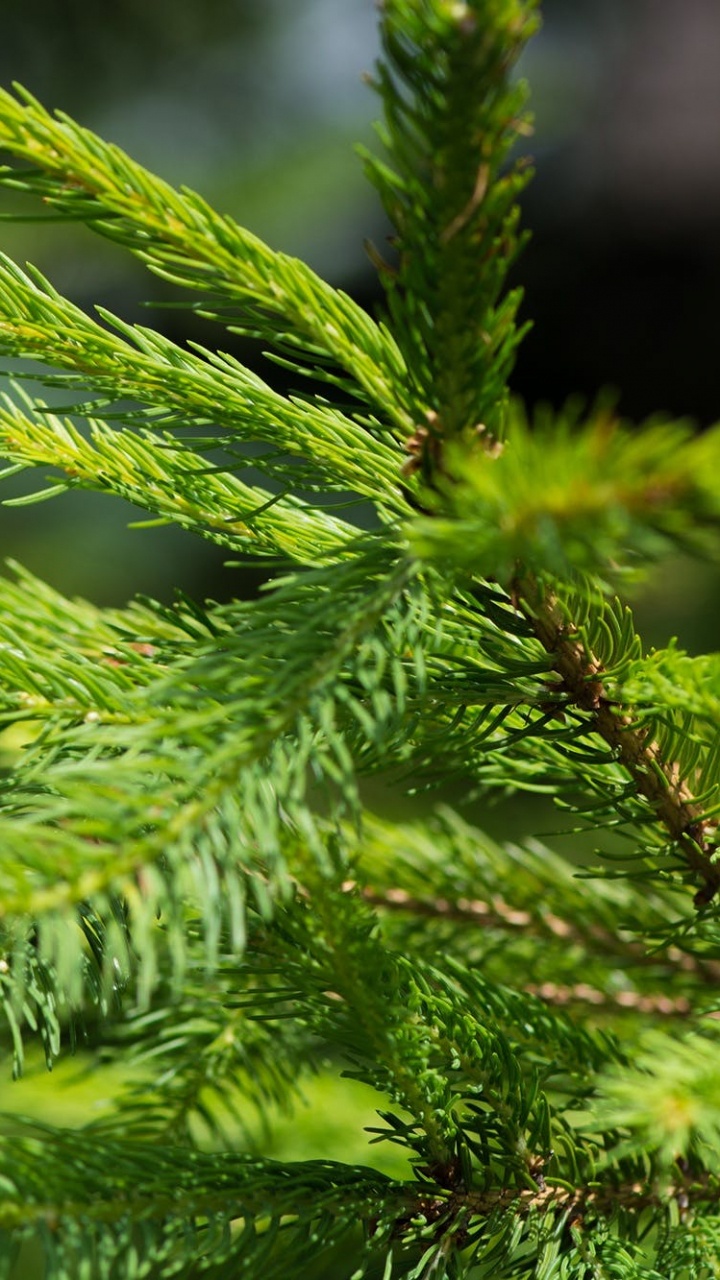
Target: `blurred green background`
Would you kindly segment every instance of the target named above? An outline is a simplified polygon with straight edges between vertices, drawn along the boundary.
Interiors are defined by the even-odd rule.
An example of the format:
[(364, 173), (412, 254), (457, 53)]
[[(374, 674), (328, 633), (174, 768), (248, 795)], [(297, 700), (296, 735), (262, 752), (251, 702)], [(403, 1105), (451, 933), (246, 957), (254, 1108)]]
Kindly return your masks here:
[[(562, 402), (569, 393), (616, 387), (621, 410), (638, 420), (657, 410), (692, 416), (701, 430), (718, 416), (717, 311), (720, 244), (715, 228), (720, 212), (720, 85), (713, 52), (720, 46), (720, 12), (714, 0), (546, 0), (544, 31), (526, 55), (522, 70), (533, 82), (537, 129), (531, 148), (539, 173), (526, 198), (526, 218), (535, 236), (514, 274), (527, 285), (524, 313), (536, 322), (519, 359), (513, 387), (529, 401)], [(28, 0), (5, 8), (0, 54), (1, 83), (19, 80), (47, 105), (63, 108), (171, 181), (187, 183), (279, 249), (303, 256), (322, 274), (372, 308), (379, 302), (374, 274), (362, 246), (366, 237), (381, 244), (388, 231), (352, 146), (370, 139), (376, 101), (360, 79), (377, 55), (375, 0), (117, 0), (100, 6), (87, 0)], [(120, 605), (137, 590), (171, 600), (174, 586), (216, 598), (253, 589), (253, 581), (224, 566), (222, 554), (189, 535), (167, 529), (127, 530), (137, 513), (116, 500), (78, 493), (32, 507), (0, 508), (2, 550), (68, 593)], [(127, 320), (154, 324), (176, 340), (214, 341), (250, 361), (254, 353), (183, 310), (146, 311), (144, 303), (166, 301), (172, 294), (122, 251), (76, 226), (0, 223), (0, 247), (19, 261), (31, 260), (80, 306), (100, 302)], [(308, 1086), (309, 1109), (302, 1127), (279, 1127), (273, 1154), (375, 1160), (397, 1171), (394, 1154), (366, 1146), (361, 1125), (372, 1122), (372, 1104), (361, 1088), (330, 1073)], [(649, 642), (662, 643), (675, 632), (691, 650), (716, 647), (718, 571), (676, 559), (665, 566), (638, 602)], [(1, 1104), (71, 1123), (102, 1107), (119, 1081), (111, 1072), (89, 1084), (77, 1059), (55, 1073), (49, 1093), (40, 1064), (18, 1086), (2, 1085)]]

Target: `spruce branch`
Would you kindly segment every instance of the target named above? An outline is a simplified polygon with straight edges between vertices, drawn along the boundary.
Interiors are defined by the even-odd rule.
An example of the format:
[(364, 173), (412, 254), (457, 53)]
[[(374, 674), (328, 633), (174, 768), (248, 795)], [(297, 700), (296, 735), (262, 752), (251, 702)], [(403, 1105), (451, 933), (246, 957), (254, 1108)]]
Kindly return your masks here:
[[(557, 681), (545, 706), (552, 719), (553, 700), (559, 722), (567, 721), (571, 735), (596, 736), (610, 749), (607, 762), (619, 765), (666, 832), (673, 851), (703, 884), (695, 896), (698, 908), (711, 901), (720, 883), (714, 861), (715, 831), (712, 763), (717, 748), (708, 733), (701, 751), (691, 725), (675, 717), (670, 732), (644, 722), (642, 709), (629, 704), (622, 687), (623, 676), (638, 668), (639, 642), (628, 621), (594, 592), (594, 637), (607, 652), (604, 662), (581, 631), (589, 609), (582, 597), (584, 575), (616, 576), (633, 555), (650, 560), (674, 542), (690, 540), (704, 529), (718, 528), (717, 467), (707, 468), (720, 436), (692, 441), (683, 425), (654, 424), (632, 436), (601, 408), (580, 430), (570, 411), (558, 421), (544, 419), (531, 434), (522, 416), (515, 415), (505, 448), (499, 457), (459, 450), (447, 454), (464, 476), (458, 484), (444, 483), (436, 499), (437, 519), (417, 519), (410, 536), (415, 553), (476, 575), (489, 574), (506, 584), (510, 597), (550, 657)], [(608, 792), (609, 776), (598, 778), (598, 790)]]
[(256, 485), (248, 485), (232, 472), (232, 464), (208, 466), (207, 459), (168, 433), (118, 428), (93, 417), (86, 420), (90, 438), (69, 419), (51, 413), (40, 401), (25, 409), (21, 390), (16, 387), (14, 398), (5, 395), (0, 403), (0, 439), (5, 457), (13, 462), (2, 474), (7, 477), (25, 469), (47, 465), (62, 474), (40, 493), (6, 500), (6, 505), (19, 505), (77, 487), (107, 492), (128, 500), (167, 522), (196, 531), (218, 544), (259, 554), (278, 555), (307, 564), (322, 563), (326, 558), (344, 554), (357, 533), (353, 526), (289, 493), (273, 493)]
[[(206, 943), (199, 929), (189, 929), (189, 955), (180, 992), (168, 956), (160, 966), (162, 978), (150, 1008), (128, 1009), (125, 1018), (112, 1028), (99, 1024), (85, 1032), (92, 1043), (93, 1033), (110, 1061), (121, 1056), (128, 1069), (128, 1078), (113, 1110), (89, 1124), (94, 1134), (114, 1138), (131, 1132), (160, 1142), (196, 1145), (198, 1131), (226, 1146), (229, 1127), (250, 1151), (260, 1146), (255, 1130), (259, 1128), (264, 1139), (269, 1133), (267, 1113), (271, 1108), (289, 1115), (300, 1100), (304, 1079), (318, 1067), (317, 1045), (307, 1028), (282, 1026), (278, 1020), (249, 1018), (236, 1002), (240, 975), (237, 954), (221, 951), (216, 973), (208, 974)], [(249, 947), (254, 946), (257, 923), (249, 911)]]
[(716, 1206), (720, 1199), (720, 1187), (715, 1179), (704, 1177), (699, 1179), (670, 1181), (662, 1187), (649, 1187), (639, 1179), (605, 1187), (570, 1188), (560, 1185), (554, 1185), (543, 1177), (543, 1186), (535, 1191), (529, 1190), (514, 1194), (511, 1190), (485, 1193), (478, 1192), (455, 1196), (450, 1205), (439, 1201), (436, 1208), (446, 1214), (464, 1212), (467, 1217), (476, 1216), (489, 1219), (502, 1206), (524, 1217), (535, 1211), (554, 1211), (568, 1215), (571, 1222), (591, 1212), (612, 1216), (622, 1209), (638, 1212), (644, 1208), (670, 1207), (674, 1201), (679, 1201), (683, 1210), (687, 1210), (691, 1191), (693, 1203), (708, 1203)]
[(551, 982), (539, 984), (528, 984), (525, 990), (547, 1002), (561, 1007), (589, 1005), (598, 1010), (604, 1009), (616, 1014), (623, 1012), (648, 1014), (664, 1018), (688, 1018), (694, 1013), (688, 1000), (685, 996), (672, 997), (659, 993), (654, 995), (631, 991), (609, 993), (584, 982), (570, 985), (561, 985)]
[[(509, 394), (519, 295), (502, 291), (521, 238), (516, 200), (528, 173), (510, 154), (527, 127), (512, 68), (537, 19), (534, 0), (387, 0), (381, 7), (384, 160), (366, 159), (395, 227), (396, 265), (380, 264), (393, 334), (293, 260), (275, 253), (187, 191), (176, 191), (64, 116), (52, 116), (27, 95), (0, 94), (0, 142), (11, 156), (0, 183), (39, 197), (59, 220), (75, 218), (125, 245), (159, 274), (197, 292), (200, 312), (272, 344), (271, 358), (325, 378), (344, 398), (284, 395), (226, 354), (182, 347), (100, 310), (99, 323), (68, 303), (38, 273), (0, 264), (0, 352), (43, 362), (45, 380), (73, 401), (58, 412), (16, 391), (0, 405), (0, 441), (10, 474), (48, 467), (47, 496), (79, 485), (128, 497), (151, 513), (236, 549), (278, 557), (289, 570), (252, 602), (138, 602), (109, 611), (63, 598), (22, 573), (0, 585), (0, 722), (11, 727), (0, 805), (0, 1038), (20, 1069), (24, 1042), (37, 1036), (49, 1061), (84, 1034), (94, 1050), (144, 1071), (104, 1120), (74, 1132), (9, 1120), (0, 1159), (0, 1280), (11, 1280), (17, 1246), (40, 1245), (51, 1280), (143, 1274), (300, 1276), (341, 1250), (353, 1279), (456, 1280), (465, 1275), (636, 1280), (715, 1274), (720, 1254), (718, 1175), (717, 887), (720, 663), (676, 648), (646, 655), (630, 611), (611, 590), (676, 546), (706, 552), (718, 533), (720, 433), (655, 421), (632, 431), (602, 404), (586, 416), (572, 406), (528, 420)], [(413, 1177), (401, 1183), (347, 1161), (275, 1162), (233, 1150), (200, 1150), (198, 1121), (218, 1146), (232, 1142), (220, 1110), (270, 1117), (319, 1061), (373, 1088), (380, 1120), (371, 1136), (402, 1147)], [(527, 791), (550, 795), (585, 825), (631, 836), (632, 851), (598, 876), (536, 843), (496, 842), (448, 811), (411, 823), (377, 818), (365, 802), (363, 777), (382, 771), (413, 790), (459, 779), (479, 797)], [(378, 522), (370, 534), (328, 510), (337, 500), (371, 502)], [(682, 887), (698, 880), (695, 913)]]
[(547, 652), (552, 655), (554, 668), (561, 680), (560, 691), (566, 693), (571, 704), (589, 714), (594, 731), (605, 741), (667, 832), (673, 847), (680, 855), (688, 867), (703, 883), (693, 899), (698, 908), (706, 907), (720, 887), (720, 871), (714, 858), (716, 821), (707, 819), (676, 762), (665, 758), (644, 727), (637, 727), (632, 713), (614, 704), (605, 687), (603, 667), (577, 637), (576, 630), (554, 598), (545, 594), (533, 579), (515, 581), (513, 592), (518, 607), (532, 622), (534, 630)]
[[(356, 1276), (394, 1240), (405, 1263), (421, 1245), (447, 1251), (448, 1240), (486, 1266), (508, 1243), (503, 1229), (498, 1240), (499, 1213), (504, 1210), (517, 1236), (518, 1225), (531, 1259), (564, 1234), (568, 1256), (606, 1220), (649, 1209), (679, 1213), (682, 1223), (692, 1211), (716, 1206), (719, 1192), (715, 1177), (676, 1167), (675, 1174), (649, 1184), (638, 1177), (580, 1186), (555, 1185), (539, 1163), (534, 1188), (493, 1190), (437, 1189), (392, 1181), (372, 1171), (318, 1161), (287, 1165), (227, 1154), (206, 1155), (170, 1148), (160, 1156), (156, 1147), (103, 1140), (89, 1146), (83, 1138), (33, 1125), (14, 1138), (14, 1160), (3, 1171), (6, 1180), (23, 1193), (17, 1210), (5, 1206), (2, 1226), (51, 1245), (63, 1276), (84, 1257), (102, 1264), (102, 1241), (111, 1241), (118, 1260), (132, 1255), (138, 1226), (142, 1229), (147, 1258), (155, 1264), (187, 1269), (194, 1261), (228, 1266), (229, 1276), (242, 1260), (273, 1276), (311, 1259), (315, 1247), (314, 1232), (321, 1225), (326, 1248), (350, 1236), (354, 1225), (365, 1223), (368, 1241), (355, 1252)], [(33, 1159), (50, 1138), (60, 1139), (65, 1170), (55, 1159), (46, 1164), (42, 1184), (34, 1177)], [(222, 1230), (222, 1224), (229, 1216), (243, 1227), (233, 1235)], [(154, 1169), (154, 1184), (146, 1188), (146, 1176)], [(598, 1240), (600, 1257), (604, 1251), (602, 1230)], [(1, 1257), (7, 1272), (8, 1254)], [(94, 1189), (88, 1203), (87, 1185)], [(269, 1216), (270, 1230), (261, 1226)]]
[[(370, 700), (384, 669), (376, 670), (372, 643), (362, 646), (412, 579), (412, 566), (402, 560), (388, 579), (384, 552), (328, 573), (324, 589), (333, 590), (335, 623), (317, 630), (317, 602), (323, 575), (277, 588), (287, 605), (284, 625), (278, 626), (275, 606), (231, 606), (235, 635), (220, 611), (208, 624), (207, 651), (198, 645), (176, 646), (172, 676), (148, 658), (139, 687), (128, 687), (122, 663), (100, 666), (88, 656), (88, 690), (83, 708), (82, 684), (68, 677), (72, 701), (60, 682), (49, 709), (47, 684), (32, 689), (43, 698), (36, 712), (50, 721), (50, 731), (35, 742), (17, 767), (16, 787), (0, 811), (0, 829), (9, 856), (2, 873), (3, 914), (8, 921), (33, 918), (49, 962), (69, 975), (66, 998), (76, 1002), (84, 982), (83, 939), (76, 926), (77, 914), (90, 902), (100, 921), (112, 921), (114, 901), (123, 900), (136, 954), (132, 956), (125, 931), (110, 930), (103, 943), (101, 986), (113, 972), (136, 973), (144, 1001), (157, 981), (156, 955), (169, 945), (181, 970), (185, 950), (184, 894), (199, 904), (209, 958), (216, 954), (220, 931), (227, 926), (234, 946), (243, 948), (247, 898), (266, 916), (291, 883), (289, 867), (300, 848), (312, 848), (320, 860), (328, 857), (322, 819), (307, 808), (310, 760), (316, 784), (323, 777), (346, 809), (355, 805), (353, 763), (342, 733), (342, 718), (349, 714), (364, 736), (377, 733), (377, 720), (357, 716), (338, 679), (349, 659)], [(33, 703), (20, 697), (11, 704), (16, 719), (33, 715)], [(395, 709), (384, 688), (375, 713), (392, 720)], [(13, 982), (23, 989), (25, 962), (13, 966)], [(259, 653), (264, 650), (264, 669), (242, 659)], [(5, 678), (18, 683), (13, 659)], [(400, 644), (405, 644), (406, 624), (400, 616)], [(97, 699), (98, 681), (109, 705)], [(396, 695), (403, 703), (405, 675)], [(294, 609), (296, 629), (286, 627)], [(297, 643), (304, 626), (307, 644)]]
[(687, 423), (652, 421), (638, 428), (622, 422), (602, 403), (583, 421), (578, 404), (571, 402), (557, 414), (547, 410), (538, 413), (530, 426), (521, 405), (511, 402), (503, 451), (492, 457), (478, 440), (458, 443), (445, 449), (446, 477), (435, 480), (436, 493), (422, 495), (432, 515), (416, 520), (410, 530), (411, 543), (417, 554), (508, 585), (520, 564), (524, 571), (547, 575), (569, 584), (586, 574), (613, 583), (640, 571), (675, 548), (705, 552), (715, 547), (720, 515), (720, 431), (713, 429), (696, 438)]
[(330, 287), (301, 261), (274, 251), (228, 216), (218, 214), (199, 195), (184, 187), (179, 192), (134, 161), (118, 147), (107, 143), (60, 112), (53, 116), (26, 90), (16, 85), (17, 97), (0, 90), (0, 147), (30, 167), (6, 167), (0, 173), (0, 184), (37, 195), (59, 216), (79, 221), (126, 246), (157, 275), (206, 295), (201, 311), (222, 319), (222, 305), (239, 308), (238, 321), (227, 326), (234, 331), (254, 333), (266, 340), (283, 342), (312, 358), (328, 356), (350, 375), (356, 392), (368, 399), (375, 410), (405, 434), (412, 423), (400, 392), (405, 378), (404, 360), (386, 326), (379, 326), (345, 294)]
[[(125, 324), (101, 309), (101, 315), (119, 334), (101, 326), (59, 295), (39, 273), (26, 274), (6, 259), (0, 266), (0, 350), (8, 355), (35, 359), (68, 371), (63, 385), (97, 391), (109, 398), (137, 400), (153, 412), (140, 412), (139, 422), (184, 427), (193, 424), (204, 428), (223, 422), (223, 440), (264, 440), (292, 456), (306, 459), (320, 475), (324, 489), (350, 489), (402, 511), (407, 507), (399, 491), (397, 450), (386, 439), (374, 440), (370, 450), (367, 430), (335, 408), (285, 398), (229, 356), (208, 352), (196, 356), (145, 328)], [(272, 459), (253, 457), (253, 466), (272, 471)], [(218, 444), (216, 432), (208, 439), (212, 448)], [(308, 484), (300, 469), (299, 488)]]
[[(541, 1044), (553, 1045), (553, 1074), (584, 1073), (590, 1061), (597, 1064), (623, 1056), (611, 1036), (581, 1034), (537, 999), (497, 986), (447, 956), (442, 967), (414, 961), (378, 940), (359, 898), (350, 891), (332, 895), (333, 911), (329, 916), (330, 885), (319, 886), (315, 880), (305, 908), (278, 920), (281, 938), (292, 937), (295, 952), (279, 948), (274, 929), (262, 948), (249, 952), (248, 963), (274, 975), (281, 986), (267, 996), (274, 1017), (286, 1005), (284, 1016), (303, 1019), (351, 1059), (352, 1075), (363, 1080), (380, 1079), (391, 1098), (410, 1114), (410, 1120), (384, 1113), (388, 1127), (378, 1133), (409, 1146), (437, 1185), (472, 1184), (474, 1164), (482, 1151), (500, 1178), (527, 1186), (537, 1148), (548, 1148), (553, 1120), (534, 1065), (534, 1053)], [(256, 997), (247, 1003), (248, 1016), (264, 1016), (265, 1000)]]
[[(379, 1236), (387, 1238), (388, 1227), (379, 1228), (384, 1219), (400, 1216), (409, 1198), (406, 1188), (373, 1171), (319, 1161), (288, 1165), (227, 1153), (203, 1153), (176, 1146), (164, 1150), (155, 1144), (96, 1138), (89, 1143), (85, 1134), (14, 1122), (13, 1159), (3, 1160), (3, 1184), (15, 1194), (0, 1210), (0, 1274), (9, 1277), (13, 1254), (8, 1247), (9, 1237), (39, 1243), (51, 1258), (55, 1273), (65, 1277), (91, 1265), (96, 1276), (110, 1276), (110, 1257), (129, 1274), (141, 1248), (146, 1264), (169, 1274), (184, 1274), (196, 1265), (225, 1277), (237, 1274), (237, 1267), (259, 1266), (265, 1275), (283, 1275), (288, 1264), (299, 1268), (316, 1254), (316, 1231), (322, 1231), (325, 1248), (351, 1236), (358, 1223), (374, 1217)], [(50, 1142), (53, 1157), (42, 1158)]]
[(420, 5), (413, 0), (384, 0), (380, 27), (385, 57), (379, 65), (374, 83), (385, 109), (379, 136), (387, 152), (387, 162), (364, 152), (368, 174), (378, 188), (393, 226), (397, 265), (381, 271), (393, 324), (409, 369), (418, 435), (411, 453), (429, 476), (437, 464), (440, 441), (461, 435), (471, 439), (486, 431), (490, 440), (503, 437), (507, 404), (506, 384), (520, 334), (514, 327), (520, 292), (501, 296), (506, 274), (519, 249), (517, 198), (530, 174), (520, 163), (503, 172), (504, 162), (517, 138), (530, 130), (524, 111), (525, 86), (511, 81), (511, 70), (524, 44), (536, 28), (535, 4), (496, 2), (479, 9), (472, 3)]
[[(524, 938), (531, 936), (556, 940), (562, 944), (579, 946), (585, 951), (595, 950), (604, 957), (623, 961), (633, 968), (646, 966), (696, 976), (701, 983), (713, 988), (720, 978), (720, 964), (716, 961), (690, 955), (671, 946), (663, 952), (648, 953), (636, 939), (592, 925), (585, 929), (574, 921), (561, 918), (544, 909), (539, 917), (496, 896), (490, 902), (479, 899), (458, 899), (414, 897), (405, 889), (397, 887), (381, 889), (363, 885), (361, 892), (364, 899), (372, 905), (386, 911), (403, 913), (491, 930), (521, 933)], [(659, 1009), (663, 1000), (668, 1012), (676, 1006), (665, 997), (625, 992), (616, 997), (618, 1003), (629, 1007), (642, 1006), (642, 1001), (657, 999)], [(677, 1012), (689, 1012), (688, 999), (682, 995), (677, 1002)], [(549, 983), (538, 989), (543, 998), (552, 999)]]

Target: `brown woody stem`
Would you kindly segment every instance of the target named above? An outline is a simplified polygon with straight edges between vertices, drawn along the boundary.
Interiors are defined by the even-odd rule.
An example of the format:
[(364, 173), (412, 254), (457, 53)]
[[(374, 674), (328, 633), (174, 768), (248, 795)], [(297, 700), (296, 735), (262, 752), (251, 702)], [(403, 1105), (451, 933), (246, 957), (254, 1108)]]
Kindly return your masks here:
[(512, 594), (515, 605), (531, 624), (537, 637), (553, 661), (554, 670), (561, 678), (561, 688), (574, 706), (590, 715), (595, 732), (604, 740), (635, 783), (638, 792), (652, 809), (689, 867), (703, 882), (693, 901), (699, 909), (710, 902), (720, 888), (720, 866), (713, 861), (714, 850), (709, 840), (716, 826), (704, 818), (702, 809), (695, 801), (675, 762), (666, 760), (646, 729), (635, 724), (631, 716), (619, 708), (608, 695), (604, 685), (602, 665), (582, 642), (575, 627), (566, 619), (553, 596), (544, 597), (532, 579), (515, 580)]
[(534, 1211), (544, 1213), (554, 1211), (566, 1215), (566, 1227), (582, 1227), (584, 1214), (611, 1216), (621, 1207), (638, 1213), (644, 1209), (668, 1207), (675, 1202), (682, 1220), (698, 1204), (717, 1204), (720, 1200), (720, 1187), (716, 1178), (705, 1173), (693, 1176), (678, 1168), (676, 1179), (651, 1183), (639, 1181), (582, 1187), (552, 1184), (539, 1172), (537, 1189), (457, 1190), (447, 1198), (425, 1196), (419, 1201), (416, 1212), (422, 1212), (429, 1221), (436, 1220), (444, 1226), (450, 1220), (467, 1222), (474, 1217), (488, 1217), (499, 1210), (511, 1210), (523, 1217)]
[[(491, 901), (465, 898), (418, 897), (399, 887), (378, 888), (373, 886), (363, 886), (361, 892), (364, 899), (372, 905), (392, 911), (427, 917), (432, 917), (488, 928), (512, 930), (536, 936), (553, 937), (568, 944), (578, 944), (586, 951), (604, 956), (615, 955), (635, 966), (656, 966), (661, 963), (672, 970), (694, 975), (700, 982), (716, 987), (720, 984), (720, 961), (684, 952), (673, 946), (651, 952), (631, 937), (622, 936), (594, 923), (585, 929), (545, 909), (536, 917), (525, 909), (515, 907), (496, 894)], [(550, 998), (545, 992), (537, 992), (545, 998)]]

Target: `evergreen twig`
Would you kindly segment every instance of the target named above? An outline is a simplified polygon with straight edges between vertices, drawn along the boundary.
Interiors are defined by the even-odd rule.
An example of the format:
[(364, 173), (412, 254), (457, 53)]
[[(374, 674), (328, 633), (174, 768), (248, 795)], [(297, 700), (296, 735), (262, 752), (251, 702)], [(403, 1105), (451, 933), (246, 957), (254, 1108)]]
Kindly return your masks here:
[[(719, 955), (720, 659), (667, 647), (647, 654), (624, 596), (628, 582), (674, 549), (716, 555), (720, 516), (720, 429), (696, 437), (688, 423), (620, 424), (602, 402), (586, 416), (572, 404), (528, 418), (509, 392), (521, 296), (505, 282), (523, 242), (517, 199), (531, 171), (514, 150), (530, 133), (514, 65), (539, 18), (535, 0), (385, 0), (379, 8), (383, 55), (372, 80), (383, 104), (382, 155), (364, 158), (394, 226), (389, 263), (372, 251), (386, 292), (387, 322), (378, 323), (298, 261), (271, 249), (188, 189), (175, 190), (62, 113), (50, 114), (26, 90), (0, 91), (0, 185), (42, 202), (51, 220), (75, 220), (116, 241), (193, 298), (197, 311), (265, 344), (287, 370), (325, 380), (329, 394), (280, 392), (229, 354), (180, 345), (101, 310), (93, 320), (32, 269), (0, 263), (0, 351), (66, 395), (60, 411), (10, 381), (0, 404), (1, 479), (41, 470), (41, 486), (8, 500), (25, 505), (79, 486), (131, 499), (151, 516), (273, 565), (278, 574), (253, 601), (137, 600), (112, 611), (68, 599), (15, 565), (0, 583), (0, 723), (5, 728), (0, 823), (0, 1041), (20, 1074), (27, 1046), (39, 1045), (49, 1065), (82, 1042), (128, 1074), (108, 1112), (76, 1128), (5, 1116), (0, 1154), (0, 1280), (20, 1280), (27, 1250), (42, 1255), (46, 1280), (320, 1275), (346, 1280), (563, 1280), (708, 1280), (720, 1271)], [(402, 1174), (394, 1178), (334, 1147), (319, 1160), (277, 1160), (268, 1146), (278, 1114), (293, 1115), (303, 1081), (342, 1072), (374, 1093), (378, 1121), (370, 1137), (401, 1151)], [(502, 798), (527, 822), (522, 842), (495, 840), (442, 804), (426, 817), (412, 811), (419, 790), (452, 785), (482, 804)], [(563, 855), (535, 840), (522, 792), (552, 800), (573, 816)], [(377, 815), (366, 778), (380, 774), (405, 790), (412, 822)], [(592, 867), (573, 842), (579, 829), (597, 833)], [(346, 1120), (335, 1113), (322, 1141), (330, 1146)], [(369, 532), (354, 516), (357, 503), (373, 509)]]

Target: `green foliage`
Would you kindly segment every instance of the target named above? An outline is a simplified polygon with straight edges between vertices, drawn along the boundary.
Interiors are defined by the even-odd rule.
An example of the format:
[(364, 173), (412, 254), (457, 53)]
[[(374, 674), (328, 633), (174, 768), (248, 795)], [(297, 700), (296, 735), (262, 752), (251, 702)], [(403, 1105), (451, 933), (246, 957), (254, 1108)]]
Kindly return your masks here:
[[(374, 79), (383, 107), (382, 155), (364, 160), (395, 227), (393, 263), (379, 262), (388, 320), (380, 324), (299, 262), (277, 253), (186, 189), (176, 191), (64, 115), (51, 115), (23, 90), (0, 93), (1, 183), (125, 246), (156, 273), (192, 294), (198, 314), (261, 341), (304, 389), (284, 395), (225, 352), (185, 347), (106, 312), (90, 318), (31, 268), (0, 264), (0, 352), (65, 396), (54, 410), (10, 381), (0, 407), (3, 476), (41, 471), (17, 505), (81, 486), (131, 499), (154, 522), (174, 522), (276, 573), (254, 601), (136, 600), (114, 611), (67, 599), (14, 565), (0, 584), (0, 720), (4, 729), (0, 894), (0, 1036), (18, 1075), (38, 1047), (49, 1065), (81, 1046), (127, 1073), (114, 1105), (74, 1129), (5, 1114), (0, 1162), (0, 1278), (19, 1280), (39, 1257), (46, 1280), (250, 1276), (504, 1280), (703, 1280), (720, 1268), (717, 1088), (719, 657), (645, 651), (627, 601), (619, 595), (674, 547), (716, 555), (720, 498), (720, 435), (673, 422), (621, 423), (606, 404), (526, 415), (508, 391), (520, 297), (503, 286), (521, 243), (517, 197), (529, 174), (514, 145), (530, 131), (513, 65), (538, 22), (534, 0), (385, 0), (380, 17), (384, 54)], [(372, 1089), (377, 1111), (364, 1161), (271, 1159), (274, 1121), (297, 1106), (307, 1079), (335, 1072)], [(526, 825), (520, 842), (497, 841), (443, 804), (409, 822), (376, 811), (373, 775), (416, 796), (425, 789), (509, 804)], [(564, 857), (533, 834), (536, 797), (552, 797), (571, 829)], [(373, 1167), (375, 1142), (399, 1148), (407, 1173), (393, 1178)], [(590, 866), (584, 834), (600, 843)]]
[(519, 563), (534, 573), (572, 580), (579, 572), (613, 578), (661, 556), (672, 542), (702, 547), (703, 531), (717, 529), (720, 513), (715, 477), (720, 463), (720, 433), (716, 428), (697, 441), (687, 425), (680, 423), (650, 424), (641, 430), (618, 423), (604, 407), (580, 424), (572, 408), (559, 415), (540, 414), (530, 430), (518, 405), (511, 406), (511, 445), (488, 465), (485, 452), (468, 461), (466, 451), (449, 452), (450, 481), (444, 486), (433, 517), (417, 523), (412, 543), (417, 554), (508, 583)]
[(376, 83), (386, 115), (379, 131), (388, 159), (366, 155), (367, 166), (395, 230), (396, 266), (382, 268), (394, 330), (408, 366), (415, 426), (425, 425), (432, 441), (475, 433), (479, 424), (496, 437), (505, 431), (506, 383), (519, 337), (514, 321), (520, 296), (517, 291), (501, 296), (506, 274), (519, 248), (517, 196), (527, 181), (528, 171), (521, 163), (505, 171), (502, 164), (517, 138), (530, 126), (523, 114), (525, 86), (510, 81), (510, 69), (536, 26), (535, 4), (509, 0), (483, 5), (454, 2), (409, 4), (402, 0), (387, 0), (381, 30), (386, 57), (378, 68)]

